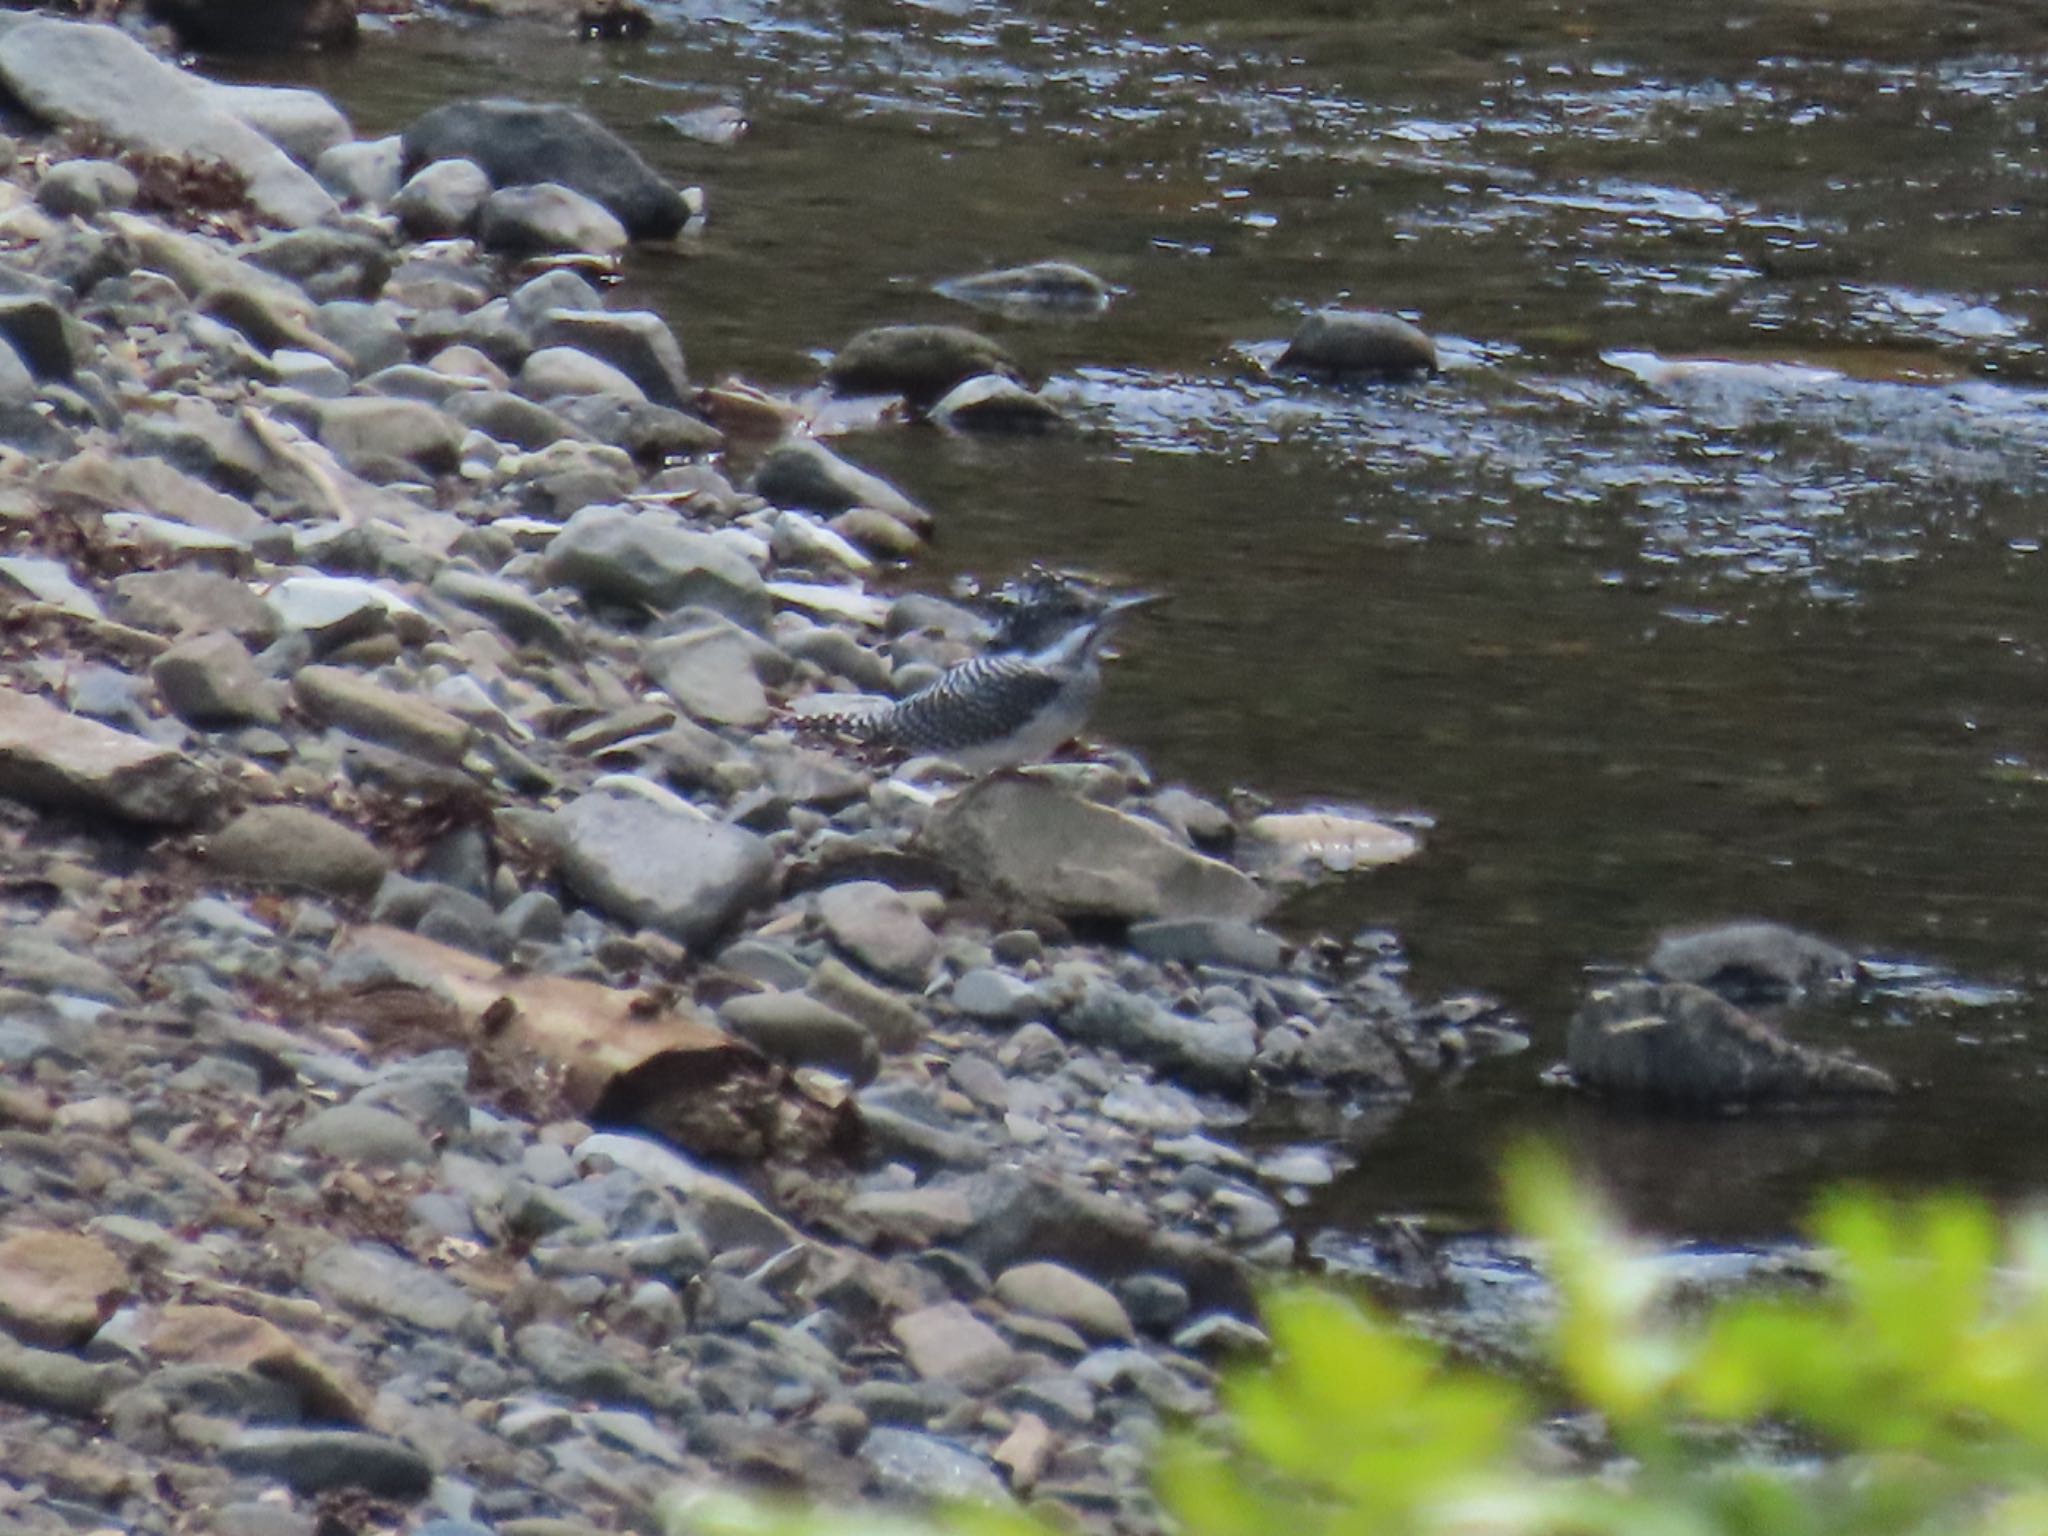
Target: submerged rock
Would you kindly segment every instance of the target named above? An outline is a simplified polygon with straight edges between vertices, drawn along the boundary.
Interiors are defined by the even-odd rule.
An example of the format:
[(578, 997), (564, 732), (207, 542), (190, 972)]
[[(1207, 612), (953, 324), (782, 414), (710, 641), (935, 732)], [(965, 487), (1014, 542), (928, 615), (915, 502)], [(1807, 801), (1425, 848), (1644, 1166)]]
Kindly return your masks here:
[(1593, 992), (1570, 1023), (1566, 1061), (1581, 1086), (1618, 1097), (1699, 1107), (1888, 1095), (1896, 1091), (1892, 1077), (1844, 1052), (1828, 1052), (1796, 1044), (1714, 993), (1690, 984), (1641, 981)]
[(1742, 1006), (1779, 1002), (1803, 993), (1822, 995), (1845, 990), (1855, 983), (1859, 968), (1854, 956), (1829, 942), (1771, 922), (1746, 922), (1662, 935), (1648, 960), (1647, 970), (1660, 979), (1702, 986)]
[(1371, 311), (1328, 309), (1311, 313), (1298, 329), (1277, 363), (1279, 369), (1341, 375), (1394, 377), (1433, 372), (1439, 367), (1435, 343), (1416, 326), (1393, 315)]
[(996, 374), (979, 374), (951, 387), (929, 410), (932, 421), (955, 430), (1000, 433), (1036, 433), (1056, 430), (1066, 424), (1065, 418), (1054, 404), (1010, 379)]
[(1097, 315), (1107, 308), (1116, 290), (1107, 282), (1079, 265), (1057, 261), (1045, 261), (947, 280), (934, 285), (938, 293), (969, 305), (1013, 317), (1039, 315)]
[(1019, 373), (1016, 364), (999, 344), (963, 327), (937, 325), (884, 326), (860, 333), (847, 343), (828, 367), (828, 378), (836, 391), (849, 394), (901, 394), (919, 406), (935, 400), (962, 381), (985, 373), (1013, 378)]

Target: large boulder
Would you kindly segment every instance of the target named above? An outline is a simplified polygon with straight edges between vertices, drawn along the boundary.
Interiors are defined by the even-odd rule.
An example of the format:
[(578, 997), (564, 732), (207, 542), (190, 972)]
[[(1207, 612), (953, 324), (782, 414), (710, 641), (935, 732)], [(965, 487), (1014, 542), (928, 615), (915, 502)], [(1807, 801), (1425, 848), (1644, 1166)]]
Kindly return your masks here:
[(316, 224), (339, 211), (332, 196), (280, 148), (209, 96), (206, 84), (150, 54), (142, 45), (115, 27), (38, 18), (12, 27), (0, 36), (0, 85), (32, 118), (56, 128), (83, 128), (141, 154), (222, 161), (247, 179), (249, 200), (266, 216), (292, 228)]
[(1235, 868), (1187, 849), (1153, 823), (1081, 799), (1043, 777), (1023, 775), (987, 779), (938, 808), (922, 833), (926, 848), (969, 882), (1032, 909), (1064, 917), (1097, 918), (1133, 922), (1164, 918), (1257, 918), (1270, 900), (1257, 884)]
[(682, 197), (625, 142), (585, 112), (569, 106), (493, 99), (450, 103), (425, 114), (403, 133), (404, 167), (408, 174), (435, 159), (469, 159), (484, 169), (495, 187), (509, 187), (554, 182), (580, 193), (608, 209), (635, 239), (665, 239), (677, 234), (689, 215)]
[(1619, 1098), (1697, 1107), (1881, 1096), (1896, 1091), (1890, 1076), (1844, 1052), (1826, 1052), (1792, 1042), (1760, 1020), (1704, 988), (1685, 983), (1636, 981), (1592, 992), (1569, 1025), (1566, 1063), (1581, 1086)]

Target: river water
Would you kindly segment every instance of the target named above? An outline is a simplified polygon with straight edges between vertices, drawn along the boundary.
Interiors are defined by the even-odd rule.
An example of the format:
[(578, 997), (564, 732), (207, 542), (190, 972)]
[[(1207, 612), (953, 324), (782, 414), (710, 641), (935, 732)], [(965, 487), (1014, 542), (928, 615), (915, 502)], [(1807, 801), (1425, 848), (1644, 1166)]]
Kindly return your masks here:
[[(710, 202), (701, 239), (634, 259), (620, 298), (664, 311), (703, 380), (733, 373), (778, 391), (813, 386), (829, 351), (873, 323), (960, 320), (1002, 338), (1081, 424), (1067, 437), (977, 443), (895, 426), (838, 445), (938, 510), (941, 543), (909, 580), (929, 584), (1048, 558), (1172, 593), (1173, 602), (1130, 629), (1097, 722), (1171, 781), (1426, 815), (1428, 851), (1412, 864), (1321, 889), (1285, 914), (1295, 932), (1398, 931), (1420, 992), (1483, 990), (1526, 1021), (1535, 1049), (1484, 1063), (1371, 1138), (1319, 1214), (1353, 1229), (1393, 1212), (1484, 1223), (1498, 1148), (1527, 1129), (1560, 1135), (1642, 1219), (1680, 1236), (1757, 1241), (1784, 1232), (1820, 1180), (1852, 1176), (2027, 1196), (2048, 1186), (2048, 1047), (2039, 956), (2048, 904), (2048, 416), (2048, 168), (2036, 132), (2048, 102), (2048, 14), (2038, 7), (1910, 0), (1425, 4), (733, 0), (650, 5), (659, 29), (647, 43), (572, 45), (551, 31), (427, 20), (344, 58), (263, 64), (255, 75), (317, 85), (376, 133), (462, 94), (579, 101)], [(1805, 1032), (1856, 1048), (1913, 1085), (1883, 1113), (1671, 1122), (1575, 1102), (1538, 1083), (1590, 971), (1638, 960), (1660, 928), (1755, 914), (1809, 928), (1883, 962), (1867, 995)], [(1256, 365), (1306, 308), (1340, 302), (1401, 311), (1440, 338), (1446, 369), (1423, 385), (1347, 389), (1265, 381)], [(1126, 290), (1101, 320), (1047, 325), (976, 316), (930, 291), (942, 278), (1046, 257), (1079, 261)], [(686, 137), (667, 118), (736, 107), (749, 128), (730, 145)]]

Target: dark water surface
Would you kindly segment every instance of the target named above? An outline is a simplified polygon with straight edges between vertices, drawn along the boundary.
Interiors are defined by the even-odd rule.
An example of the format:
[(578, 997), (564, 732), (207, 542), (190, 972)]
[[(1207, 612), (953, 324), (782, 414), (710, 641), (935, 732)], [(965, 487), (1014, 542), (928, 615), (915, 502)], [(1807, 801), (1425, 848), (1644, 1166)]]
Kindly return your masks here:
[[(1485, 1220), (1495, 1151), (1517, 1129), (1549, 1128), (1605, 1172), (1638, 1216), (1683, 1235), (1758, 1239), (1782, 1231), (1823, 1177), (1964, 1183), (2010, 1198), (2048, 1190), (2048, 1044), (2039, 956), (2048, 904), (2048, 192), (2048, 18), (2041, 7), (1910, 3), (1314, 4), (730, 2), (653, 5), (661, 33), (647, 44), (578, 46), (514, 26), (425, 23), (346, 58), (294, 66), (376, 133), (460, 94), (579, 100), (711, 202), (700, 241), (635, 259), (622, 298), (663, 309), (705, 380), (730, 372), (785, 391), (815, 383), (821, 357), (868, 324), (958, 319), (1002, 337), (1085, 426), (1068, 439), (980, 444), (894, 427), (840, 445), (939, 510), (942, 541), (918, 582), (1052, 558), (1171, 591), (1174, 603), (1133, 629), (1098, 722), (1172, 781), (1428, 813), (1436, 827), (1414, 864), (1317, 891), (1288, 915), (1297, 931), (1398, 930), (1423, 993), (1482, 988), (1527, 1020), (1537, 1048), (1485, 1064), (1403, 1116), (1326, 1202), (1343, 1226), (1391, 1212)], [(1748, 914), (1790, 921), (1892, 962), (1860, 1005), (1816, 1026), (1917, 1085), (1886, 1114), (1676, 1123), (1617, 1114), (1538, 1087), (1589, 967), (1639, 958), (1658, 928)], [(1307, 308), (1339, 301), (1400, 310), (1443, 339), (1447, 370), (1427, 385), (1349, 390), (1263, 382), (1253, 362)], [(1128, 290), (1101, 321), (1045, 326), (979, 317), (929, 292), (936, 279), (1050, 256), (1082, 262)], [(751, 131), (728, 148), (689, 141), (661, 118), (712, 104), (742, 108)]]

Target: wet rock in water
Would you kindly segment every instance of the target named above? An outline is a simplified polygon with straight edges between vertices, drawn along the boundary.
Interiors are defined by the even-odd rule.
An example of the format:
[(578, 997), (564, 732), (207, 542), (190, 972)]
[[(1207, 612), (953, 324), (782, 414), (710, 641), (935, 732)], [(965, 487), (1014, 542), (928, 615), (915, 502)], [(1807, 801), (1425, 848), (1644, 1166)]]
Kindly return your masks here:
[(844, 460), (813, 440), (801, 439), (782, 443), (765, 456), (755, 472), (754, 492), (777, 506), (830, 514), (861, 507), (879, 511), (921, 534), (930, 533), (932, 515), (883, 479)]
[(1405, 860), (1419, 851), (1421, 844), (1412, 834), (1355, 812), (1317, 811), (1294, 813), (1270, 813), (1256, 817), (1247, 828), (1243, 859), (1260, 874), (1282, 879), (1313, 879), (1325, 873), (1347, 873)]
[(89, 129), (114, 142), (144, 154), (216, 160), (247, 177), (250, 201), (266, 215), (292, 228), (316, 224), (338, 212), (333, 199), (316, 180), (261, 134), (210, 102), (200, 81), (157, 59), (126, 33), (110, 26), (38, 18), (12, 27), (0, 36), (0, 83), (35, 118), (54, 127)]
[(40, 698), (0, 687), (0, 795), (44, 808), (106, 814), (152, 826), (188, 826), (210, 815), (223, 790), (212, 773), (174, 749), (68, 713)]
[(615, 506), (591, 506), (578, 511), (546, 548), (545, 565), (549, 579), (573, 586), (592, 600), (667, 610), (700, 603), (754, 630), (765, 626), (771, 604), (759, 573), (732, 546), (693, 528), (675, 513), (658, 509), (634, 511)]
[(149, 0), (150, 13), (174, 28), (181, 46), (211, 53), (274, 53), (298, 47), (330, 47), (352, 42), (357, 34), (356, 0)]
[(1055, 261), (1045, 261), (943, 281), (934, 286), (940, 294), (974, 306), (1015, 318), (1041, 314), (1066, 316), (1098, 314), (1106, 310), (1116, 290), (1109, 283), (1077, 264)]
[(365, 899), (374, 894), (390, 867), (386, 855), (356, 830), (315, 812), (291, 806), (253, 806), (207, 841), (207, 866), (226, 878), (309, 890), (344, 899)]
[(1656, 978), (1702, 986), (1742, 1006), (1781, 1002), (1801, 994), (1828, 995), (1853, 987), (1860, 969), (1854, 956), (1827, 941), (1770, 922), (1746, 922), (1661, 935), (1646, 967)]
[(409, 236), (420, 240), (448, 238), (471, 229), (493, 189), (489, 175), (475, 162), (464, 159), (444, 159), (425, 164), (401, 185), (388, 203)]
[(562, 839), (561, 870), (566, 881), (583, 899), (627, 922), (657, 930), (694, 949), (706, 946), (744, 910), (768, 897), (776, 866), (767, 842), (750, 832), (636, 795), (591, 792), (569, 803), (554, 817)]
[(1639, 981), (1593, 992), (1573, 1018), (1567, 1038), (1567, 1064), (1580, 1085), (1612, 1096), (1681, 1105), (1712, 1106), (1889, 1095), (1896, 1089), (1890, 1076), (1844, 1052), (1827, 1052), (1796, 1044), (1711, 991), (1688, 984)]
[(1326, 309), (1308, 315), (1275, 365), (1280, 369), (1351, 376), (1397, 377), (1437, 371), (1438, 359), (1435, 343), (1418, 328), (1397, 316), (1373, 311)]
[(1057, 406), (1012, 380), (998, 375), (983, 374), (964, 380), (949, 390), (929, 408), (932, 421), (959, 431), (1002, 433), (1036, 433), (1056, 430), (1067, 423)]
[(222, 1462), (235, 1471), (272, 1478), (304, 1496), (336, 1490), (360, 1490), (376, 1497), (412, 1502), (425, 1498), (433, 1483), (433, 1468), (417, 1451), (400, 1442), (368, 1431), (331, 1429), (245, 1428), (219, 1448)]
[(623, 249), (630, 240), (625, 227), (603, 204), (559, 183), (543, 182), (499, 189), (486, 199), (478, 215), (478, 235), (485, 248), (520, 255), (583, 252), (608, 255)]
[(0, 1326), (25, 1344), (70, 1349), (88, 1340), (131, 1290), (127, 1268), (102, 1242), (88, 1236), (48, 1230), (27, 1230), (13, 1233), (0, 1243)]
[(1081, 799), (1040, 777), (990, 778), (942, 805), (931, 817), (921, 837), (926, 848), (970, 882), (1030, 908), (1066, 917), (1101, 918), (1134, 922), (1150, 919), (1208, 917), (1243, 920), (1258, 918), (1269, 904), (1266, 894), (1242, 872), (1183, 847), (1157, 825)]
[(962, 381), (985, 374), (1016, 378), (1020, 370), (1004, 349), (994, 341), (962, 327), (938, 325), (883, 326), (860, 333), (847, 343), (828, 366), (828, 379), (836, 391), (847, 394), (901, 394), (917, 405), (930, 404)]
[(403, 132), (405, 165), (409, 171), (436, 159), (465, 158), (480, 165), (498, 188), (554, 181), (608, 208), (633, 239), (666, 239), (680, 231), (689, 214), (684, 200), (626, 143), (587, 114), (573, 107), (498, 99), (450, 103), (430, 111)]

